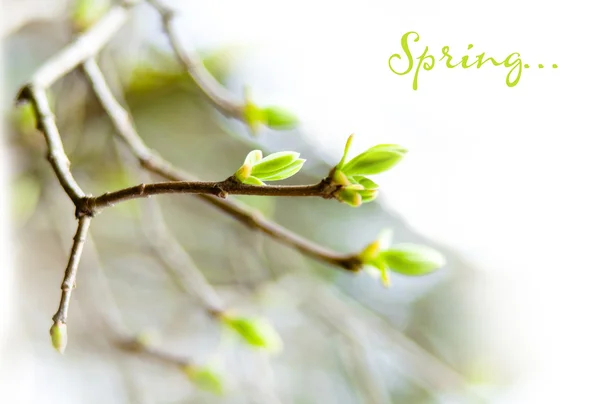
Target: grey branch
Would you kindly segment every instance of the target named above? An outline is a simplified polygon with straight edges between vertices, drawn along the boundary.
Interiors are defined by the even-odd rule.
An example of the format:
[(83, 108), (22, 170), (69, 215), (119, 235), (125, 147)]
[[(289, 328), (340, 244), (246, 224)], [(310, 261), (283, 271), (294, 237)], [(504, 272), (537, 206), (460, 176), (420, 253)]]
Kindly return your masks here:
[(38, 85), (34, 81), (22, 89), (19, 95), (19, 101), (29, 100), (32, 104), (35, 112), (38, 128), (44, 135), (47, 144), (48, 152), (47, 157), (61, 185), (74, 204), (77, 204), (85, 195), (73, 176), (70, 170), (70, 162), (65, 153), (61, 138), (50, 106), (45, 87)]
[(76, 276), (84, 245), (91, 221), (91, 217), (87, 216), (82, 216), (79, 220), (77, 231), (73, 239), (73, 244), (69, 260), (61, 287), (62, 291), (61, 298), (58, 310), (53, 317), (54, 325), (66, 324), (69, 305), (73, 289), (75, 288)]
[[(48, 150), (48, 159), (62, 187), (76, 207), (87, 197), (75, 179), (70, 169), (70, 162), (64, 150), (61, 138), (46, 92), (49, 86), (75, 68), (86, 59), (95, 54), (108, 42), (125, 22), (128, 16), (128, 7), (116, 6), (111, 9), (95, 26), (81, 35), (73, 42), (41, 66), (34, 74), (30, 82), (21, 89), (17, 98), (17, 102), (31, 101), (35, 114), (38, 128), (44, 135)], [(79, 223), (61, 287), (62, 291), (58, 310), (53, 317), (54, 322), (51, 331), (53, 335), (61, 330), (66, 333), (66, 323), (71, 296), (76, 282), (76, 275), (84, 244), (91, 220), (91, 216), (78, 216)], [(66, 342), (66, 334), (60, 343), (55, 340), (55, 345), (60, 351), (64, 350)]]
[(173, 9), (169, 8), (160, 1), (156, 0), (148, 0), (148, 3), (153, 6), (162, 17), (163, 27), (172, 48), (178, 61), (197, 85), (219, 111), (226, 115), (240, 120), (244, 120), (243, 112), (244, 104), (239, 102), (234, 101), (230, 93), (222, 86), (217, 81), (206, 68), (202, 61), (195, 62), (190, 54), (183, 45), (181, 40), (174, 27), (173, 21), (176, 15)]

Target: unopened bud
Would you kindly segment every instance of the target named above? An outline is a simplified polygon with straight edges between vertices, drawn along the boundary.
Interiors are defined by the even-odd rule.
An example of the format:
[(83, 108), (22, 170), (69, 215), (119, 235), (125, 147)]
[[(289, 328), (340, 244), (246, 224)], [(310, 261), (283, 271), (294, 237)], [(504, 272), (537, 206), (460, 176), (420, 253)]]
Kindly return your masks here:
[(344, 188), (337, 194), (337, 198), (341, 201), (351, 206), (355, 207), (359, 207), (362, 202), (362, 198), (358, 191), (353, 190), (349, 190)]
[(367, 262), (373, 259), (379, 254), (380, 248), (380, 242), (381, 241), (377, 240), (376, 241), (369, 244), (359, 255), (361, 261), (366, 262)]
[(63, 353), (67, 345), (67, 325), (59, 320), (53, 324), (50, 330), (51, 339), (53, 347), (60, 353)]
[(345, 174), (343, 172), (338, 169), (336, 169), (333, 175), (333, 181), (337, 184), (345, 186), (347, 186), (351, 184), (349, 180)]
[(251, 176), (252, 170), (252, 166), (249, 164), (244, 164), (238, 169), (234, 175), (237, 180), (243, 183), (243, 182)]

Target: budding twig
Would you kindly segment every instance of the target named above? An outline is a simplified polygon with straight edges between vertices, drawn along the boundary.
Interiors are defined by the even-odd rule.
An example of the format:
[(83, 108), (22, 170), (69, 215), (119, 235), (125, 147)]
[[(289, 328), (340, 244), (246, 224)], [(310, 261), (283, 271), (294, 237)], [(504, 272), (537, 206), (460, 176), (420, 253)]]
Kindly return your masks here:
[[(52, 84), (72, 70), (84, 60), (97, 53), (114, 35), (125, 22), (128, 15), (128, 8), (123, 6), (116, 6), (111, 9), (98, 23), (45, 63), (35, 72), (29, 83), (22, 88), (17, 97), (17, 102), (31, 101), (36, 118), (38, 128), (44, 136), (47, 144), (48, 152), (47, 157), (63, 189), (77, 208), (86, 197), (70, 170), (70, 162), (64, 150), (60, 134), (47, 96), (46, 91)], [(58, 310), (53, 317), (53, 325), (50, 331), (54, 347), (61, 352), (65, 350), (67, 337), (66, 332), (66, 324), (70, 300), (76, 280), (76, 275), (84, 244), (91, 220), (91, 216), (83, 215), (78, 215), (79, 222), (61, 288), (62, 292)]]
[[(134, 3), (125, 2), (122, 6), (114, 6), (100, 21), (40, 67), (19, 93), (17, 100), (31, 102), (36, 116), (38, 129), (43, 133), (48, 147), (48, 159), (63, 189), (73, 202), (79, 223), (63, 282), (61, 300), (51, 331), (54, 345), (62, 351), (67, 339), (61, 337), (66, 330), (68, 308), (85, 239), (93, 215), (101, 208), (124, 200), (168, 192), (193, 193), (249, 226), (260, 230), (310, 256), (350, 271), (359, 271), (362, 265), (361, 261), (356, 255), (344, 255), (333, 252), (307, 240), (277, 225), (246, 211), (241, 205), (219, 199), (228, 193), (252, 195), (291, 196), (318, 196), (331, 198), (336, 189), (329, 180), (307, 186), (264, 186), (259, 187), (243, 184), (231, 178), (215, 183), (202, 183), (172, 166), (150, 150), (143, 142), (134, 128), (128, 113), (116, 101), (93, 58), (125, 23), (129, 14), (129, 9)], [(136, 186), (97, 197), (86, 196), (72, 174), (70, 167), (46, 92), (49, 86), (80, 65), (82, 65), (100, 101), (115, 125), (120, 136), (146, 169), (174, 182)], [(241, 106), (231, 102), (227, 93), (201, 64), (195, 66), (180, 43), (171, 26), (172, 12), (157, 2), (152, 2), (162, 15), (166, 30), (179, 60), (216, 106), (228, 115), (241, 117)]]
[(87, 216), (81, 216), (79, 220), (77, 231), (73, 239), (73, 244), (69, 260), (61, 287), (62, 291), (59, 307), (53, 318), (54, 323), (51, 329), (54, 344), (56, 349), (62, 352), (66, 346), (66, 323), (68, 314), (68, 310), (72, 292), (75, 287), (76, 275), (84, 245), (91, 221), (91, 217)]
[(330, 183), (327, 179), (312, 185), (286, 186), (258, 186), (243, 184), (231, 177), (223, 181), (217, 182), (183, 181), (174, 181), (146, 184), (142, 184), (112, 192), (106, 193), (97, 197), (86, 197), (79, 206), (81, 213), (92, 215), (104, 208), (122, 202), (133, 199), (144, 198), (154, 195), (174, 193), (179, 194), (207, 194), (225, 198), (228, 194), (239, 195), (284, 196), (306, 197), (311, 196), (321, 197), (327, 199), (334, 198), (333, 194), (339, 187)]
[[(145, 169), (171, 181), (198, 181), (192, 175), (172, 165), (155, 152), (149, 149), (137, 132), (129, 114), (115, 98), (95, 60), (89, 58), (83, 65), (84, 71), (97, 97), (117, 130), (117, 136), (121, 139), (140, 162)], [(251, 228), (261, 232), (315, 259), (346, 270), (355, 272), (361, 269), (361, 261), (356, 255), (340, 254), (300, 236), (293, 232), (248, 210), (241, 204), (231, 200), (226, 200), (207, 194), (193, 194), (197, 197), (207, 202)]]

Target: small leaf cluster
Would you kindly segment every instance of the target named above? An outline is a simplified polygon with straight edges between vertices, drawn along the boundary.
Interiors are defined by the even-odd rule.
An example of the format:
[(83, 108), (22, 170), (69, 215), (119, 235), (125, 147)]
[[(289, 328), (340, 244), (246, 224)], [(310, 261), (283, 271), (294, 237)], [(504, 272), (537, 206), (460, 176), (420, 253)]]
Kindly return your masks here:
[(389, 275), (388, 271), (392, 271), (407, 276), (418, 276), (428, 274), (444, 266), (446, 262), (444, 257), (441, 253), (434, 249), (426, 246), (408, 243), (397, 244), (388, 248), (389, 241), (383, 236), (366, 247), (359, 255), (359, 257), (364, 265), (374, 269), (375, 274), (380, 275), (383, 285), (387, 287), (390, 285)]
[(364, 203), (372, 201), (377, 197), (379, 185), (366, 176), (380, 174), (394, 167), (402, 158), (407, 151), (396, 144), (382, 144), (372, 147), (346, 162), (353, 137), (353, 134), (348, 138), (342, 158), (333, 171), (332, 179), (335, 183), (343, 186), (336, 195), (339, 200), (353, 207), (357, 207)]
[(281, 338), (272, 325), (267, 321), (261, 318), (251, 317), (253, 318), (224, 315), (221, 319), (226, 326), (232, 330), (250, 346), (275, 353), (280, 352), (283, 346)]
[(299, 153), (290, 151), (276, 152), (264, 158), (260, 150), (252, 150), (246, 157), (243, 165), (238, 169), (234, 175), (235, 178), (242, 183), (261, 186), (266, 184), (262, 181), (276, 181), (285, 179), (290, 177), (297, 173), (302, 167), (306, 160), (299, 158)]
[(244, 119), (248, 125), (251, 132), (254, 136), (258, 132), (260, 127), (263, 125), (276, 130), (285, 130), (294, 128), (298, 124), (298, 119), (294, 114), (283, 108), (275, 106), (259, 107), (249, 99), (248, 91), (246, 91), (246, 101), (243, 110), (243, 115)]
[(214, 369), (208, 366), (201, 366), (189, 364), (182, 367), (182, 370), (188, 378), (198, 389), (210, 392), (215, 395), (223, 395), (225, 389), (223, 377)]

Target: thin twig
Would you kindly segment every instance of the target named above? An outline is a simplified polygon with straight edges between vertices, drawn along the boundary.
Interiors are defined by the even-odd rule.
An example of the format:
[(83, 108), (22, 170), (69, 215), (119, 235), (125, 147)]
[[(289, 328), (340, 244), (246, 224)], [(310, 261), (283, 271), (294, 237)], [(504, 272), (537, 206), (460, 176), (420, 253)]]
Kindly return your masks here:
[[(91, 292), (87, 297), (93, 302), (98, 312), (95, 318), (102, 323), (110, 335), (109, 340), (115, 347), (128, 352), (142, 354), (148, 357), (157, 359), (168, 365), (181, 366), (191, 364), (191, 360), (169, 354), (147, 344), (142, 342), (139, 338), (131, 337), (132, 333), (129, 327), (127, 326), (122, 313), (117, 304), (115, 297), (99, 256), (92, 236), (90, 233), (87, 238), (87, 251), (85, 259), (88, 263), (94, 277), (93, 281), (95, 286)], [(50, 214), (50, 220), (59, 225), (58, 214)], [(61, 240), (61, 244), (66, 244), (62, 232), (57, 232), (57, 239)], [(54, 201), (48, 201), (51, 207), (55, 206)]]
[(57, 126), (45, 91), (57, 80), (72, 70), (84, 60), (97, 53), (114, 35), (125, 22), (128, 15), (128, 7), (115, 6), (97, 24), (45, 63), (35, 72), (30, 82), (21, 89), (17, 98), (18, 102), (31, 101), (33, 106), (37, 120), (38, 129), (44, 134), (48, 148), (48, 159), (62, 187), (75, 205), (85, 196), (70, 171), (70, 162), (65, 153)]
[[(142, 215), (140, 219), (140, 224), (146, 239), (165, 269), (179, 288), (197, 301), (207, 312), (212, 317), (218, 318), (225, 312), (225, 306), (221, 298), (212, 285), (208, 282), (200, 268), (198, 268), (193, 259), (187, 252), (171, 232), (163, 216), (160, 205), (155, 199), (148, 199), (142, 208)], [(147, 181), (151, 179), (150, 173), (135, 165), (136, 159), (127, 149), (120, 153), (121, 149), (127, 148), (115, 137), (115, 144), (122, 147), (117, 149), (120, 159), (129, 166), (133, 166), (138, 178), (143, 181)]]
[[(425, 387), (436, 391), (445, 390), (453, 390), (469, 395), (473, 392), (468, 391), (468, 384), (463, 375), (426, 350), (400, 330), (391, 325), (387, 319), (367, 308), (353, 298), (346, 295), (342, 291), (321, 286), (313, 287), (305, 300), (316, 310), (322, 311), (326, 306), (329, 319), (334, 320), (342, 327), (347, 328), (350, 334), (362, 329), (380, 336), (385, 336), (402, 357), (403, 362), (411, 367), (411, 377), (425, 385)], [(360, 324), (354, 322), (360, 319)]]
[(75, 179), (70, 169), (70, 162), (65, 152), (59, 131), (46, 92), (53, 83), (71, 71), (83, 61), (99, 52), (127, 20), (129, 7), (117, 6), (109, 10), (105, 16), (89, 30), (84, 33), (41, 66), (34, 74), (30, 81), (20, 91), (17, 97), (17, 102), (31, 102), (35, 113), (38, 128), (43, 134), (47, 144), (48, 153), (47, 157), (63, 189), (75, 206), (79, 223), (74, 239), (70, 256), (61, 287), (62, 291), (58, 310), (53, 317), (53, 325), (51, 329), (51, 333), (55, 347), (62, 353), (66, 345), (66, 324), (70, 300), (76, 281), (76, 274), (91, 220), (91, 216), (83, 214), (78, 207), (80, 203), (86, 199), (85, 194)]
[(135, 338), (123, 340), (117, 342), (117, 346), (121, 349), (125, 351), (141, 354), (148, 357), (159, 361), (164, 364), (175, 366), (180, 368), (191, 365), (191, 361), (186, 358), (174, 355), (157, 349), (141, 342)]
[(186, 293), (198, 301), (206, 310), (210, 316), (218, 318), (225, 312), (225, 306), (222, 300), (214, 288), (207, 280), (200, 269), (196, 265), (191, 257), (171, 233), (162, 215), (159, 204), (155, 201), (148, 201), (148, 210), (141, 221), (144, 232), (148, 241), (158, 257), (174, 276), (181, 287)]
[(135, 186), (104, 194), (97, 197), (88, 197), (80, 204), (79, 209), (89, 215), (93, 215), (108, 206), (112, 206), (118, 203), (133, 199), (144, 198), (154, 195), (165, 194), (207, 194), (225, 198), (230, 194), (235, 195), (285, 196), (307, 197), (314, 196), (329, 199), (334, 198), (334, 193), (341, 187), (331, 184), (329, 180), (324, 180), (316, 184), (293, 186), (289, 185), (277, 186), (268, 185), (264, 186), (258, 186), (241, 183), (232, 176), (225, 180), (220, 182), (180, 181), (173, 181), (145, 184), (143, 183)]
[[(117, 135), (127, 146), (140, 162), (145, 169), (171, 181), (197, 181), (192, 175), (172, 165), (155, 152), (149, 149), (137, 132), (129, 114), (116, 100), (95, 60), (89, 59), (82, 65), (87, 77), (90, 82), (97, 97), (112, 121), (117, 131)], [(355, 272), (361, 269), (361, 262), (355, 255), (347, 254), (340, 254), (302, 237), (278, 224), (268, 220), (256, 213), (250, 212), (242, 205), (232, 200), (228, 200), (205, 194), (193, 194), (197, 197), (206, 201), (251, 228), (260, 231), (284, 244), (292, 247), (310, 257), (344, 269)]]
[(164, 30), (177, 59), (189, 75), (217, 109), (227, 116), (243, 120), (243, 112), (244, 104), (234, 101), (232, 96), (211, 74), (206, 68), (202, 61), (195, 62), (190, 54), (185, 48), (173, 25), (173, 21), (175, 17), (175, 11), (158, 0), (148, 0), (149, 4), (156, 9), (161, 16)]
[(79, 218), (79, 222), (77, 230), (73, 240), (73, 244), (69, 260), (61, 287), (62, 291), (61, 298), (58, 310), (53, 317), (54, 325), (66, 324), (68, 309), (72, 292), (75, 286), (76, 275), (83, 248), (92, 218), (88, 216), (83, 216)]
[(45, 88), (31, 84), (22, 89), (19, 95), (19, 101), (29, 100), (31, 101), (35, 112), (38, 128), (44, 135), (47, 145), (48, 151), (47, 158), (51, 165), (62, 187), (74, 204), (77, 204), (85, 195), (70, 171), (70, 162), (65, 152), (57, 126), (48, 99)]
[(39, 69), (35, 73), (30, 82), (34, 87), (43, 88), (47, 88), (59, 79), (74, 69), (85, 60), (97, 54), (112, 38), (128, 19), (130, 7), (122, 6), (115, 6), (108, 11), (94, 26), (80, 35), (70, 44), (64, 48), (49, 60)]

